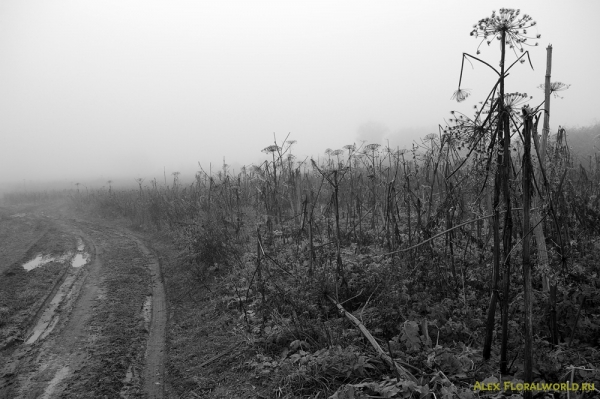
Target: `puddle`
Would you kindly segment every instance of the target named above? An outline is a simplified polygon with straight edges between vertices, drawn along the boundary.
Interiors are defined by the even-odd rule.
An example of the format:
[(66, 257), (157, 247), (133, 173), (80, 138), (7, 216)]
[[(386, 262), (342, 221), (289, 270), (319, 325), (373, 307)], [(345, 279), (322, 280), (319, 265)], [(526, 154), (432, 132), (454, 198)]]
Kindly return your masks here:
[(83, 266), (88, 262), (89, 258), (89, 254), (85, 253), (79, 253), (74, 256), (74, 257), (71, 262), (72, 267), (78, 268), (79, 267)]
[(51, 262), (57, 262), (62, 263), (71, 259), (71, 266), (77, 268), (84, 266), (89, 261), (89, 253), (84, 252), (85, 246), (81, 238), (77, 237), (77, 252), (74, 256), (72, 251), (61, 256), (45, 255), (38, 255), (34, 258), (23, 265), (24, 270), (30, 271)]
[[(74, 288), (74, 283), (80, 273), (79, 271), (70, 271), (67, 275), (54, 296), (43, 312), (32, 331), (25, 344), (32, 344), (41, 339), (45, 339), (52, 331), (58, 323), (59, 316), (57, 311), (62, 301), (71, 297)], [(69, 262), (73, 268), (79, 268), (85, 265), (89, 261), (90, 255), (84, 251), (85, 246), (81, 238), (77, 237), (77, 253), (69, 252), (61, 256), (39, 255), (22, 266), (29, 271), (50, 262)]]
[(81, 237), (77, 237), (77, 253), (73, 258), (71, 262), (72, 267), (78, 268), (83, 266), (88, 262), (89, 258), (89, 254), (85, 251), (84, 253), (85, 245)]
[(143, 317), (146, 330), (149, 331), (150, 321), (151, 323), (152, 301), (152, 296), (147, 296), (144, 304), (142, 310)]
[(65, 280), (45, 310), (35, 326), (31, 335), (26, 341), (26, 344), (31, 344), (35, 342), (40, 338), (44, 338), (53, 330), (56, 325), (59, 317), (56, 315), (56, 311), (62, 300), (69, 291), (76, 277), (75, 275), (70, 275)]
[(79, 236), (77, 239), (77, 251), (79, 252), (83, 252), (85, 247), (83, 242), (81, 238)]
[(54, 260), (54, 257), (51, 257), (39, 255), (33, 259), (24, 264), (23, 267), (25, 270), (30, 271)]
[(57, 317), (53, 317), (51, 322), (46, 328), (40, 336), (39, 334), (39, 339), (45, 339), (55, 327), (59, 320), (59, 318)]
[(123, 379), (123, 383), (125, 383), (126, 384), (131, 382), (134, 376), (134, 373), (131, 365), (130, 365), (127, 370), (125, 378)]
[(71, 252), (61, 256), (43, 255), (38, 255), (33, 259), (24, 264), (23, 267), (25, 270), (30, 271), (36, 268), (44, 265), (51, 262), (64, 262), (71, 257)]
[(57, 386), (64, 378), (68, 376), (70, 371), (68, 366), (65, 366), (58, 370), (44, 391), (44, 395), (40, 399), (49, 399), (54, 392)]
[(123, 386), (119, 394), (120, 399), (121, 398), (128, 398), (132, 396), (133, 382), (134, 377), (136, 377), (136, 373), (132, 366), (133, 365), (129, 365), (125, 376), (123, 380), (122, 379), (123, 385)]

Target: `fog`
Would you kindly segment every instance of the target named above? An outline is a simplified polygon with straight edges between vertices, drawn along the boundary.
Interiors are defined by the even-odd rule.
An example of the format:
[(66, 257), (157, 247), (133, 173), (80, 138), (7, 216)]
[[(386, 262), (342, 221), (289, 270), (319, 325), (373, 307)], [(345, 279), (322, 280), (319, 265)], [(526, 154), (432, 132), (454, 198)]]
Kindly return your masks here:
[[(518, 91), (533, 95), (532, 106), (543, 102), (543, 92), (536, 87), (544, 82), (547, 44), (553, 44), (552, 80), (572, 84), (569, 90), (559, 93), (564, 99), (552, 99), (551, 128), (587, 125), (598, 121), (600, 81), (594, 77), (600, 65), (599, 25), (600, 2), (530, 1), (307, 1), (153, 1), (149, 0), (55, 1), (2, 0), (0, 4), (0, 185), (31, 187), (48, 182), (103, 184), (107, 181), (160, 178), (179, 170), (182, 179), (191, 178), (201, 165), (206, 171), (219, 169), (224, 161), (235, 169), (267, 159), (261, 149), (286, 138), (297, 141), (292, 152), (300, 158), (324, 156), (324, 151), (355, 143), (378, 143), (403, 148), (446, 123), (452, 109), (471, 115), (472, 106), (486, 97), (496, 76), (482, 64), (466, 64), (462, 87), (471, 89), (471, 97), (459, 105), (450, 98), (457, 88), (463, 51), (475, 55), (479, 40), (468, 35), (474, 23), (502, 7), (519, 8), (539, 22), (531, 34), (542, 34), (538, 47), (529, 47), (534, 71), (526, 64), (513, 68), (507, 82), (507, 92)], [(495, 67), (499, 63), (498, 41), (481, 47), (480, 57)]]

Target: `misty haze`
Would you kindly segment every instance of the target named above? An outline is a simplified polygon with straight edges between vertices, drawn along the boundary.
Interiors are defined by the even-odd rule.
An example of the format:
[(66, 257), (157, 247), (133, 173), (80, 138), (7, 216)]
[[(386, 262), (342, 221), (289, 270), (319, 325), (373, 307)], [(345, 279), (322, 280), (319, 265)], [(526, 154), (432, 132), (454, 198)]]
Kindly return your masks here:
[[(468, 64), (464, 86), (473, 92), (468, 101), (459, 105), (450, 99), (457, 86), (462, 52), (476, 52), (476, 43), (469, 35), (469, 28), (493, 6), (476, 2), (432, 2), (429, 6), (403, 2), (229, 2), (78, 2), (6, 1), (0, 5), (0, 48), (4, 60), (0, 68), (0, 130), (2, 139), (0, 180), (3, 190), (32, 187), (48, 182), (85, 183), (96, 188), (110, 180), (136, 185), (133, 178), (155, 179), (178, 171), (186, 181), (192, 181), (200, 163), (205, 170), (221, 168), (223, 160), (238, 172), (243, 165), (259, 165), (265, 158), (260, 151), (277, 139), (297, 140), (295, 152), (299, 159), (322, 156), (327, 148), (336, 149), (361, 141), (404, 148), (447, 123), (452, 109), (471, 114), (470, 108), (484, 99), (493, 76), (485, 66)], [(544, 32), (537, 48), (529, 48), (534, 69), (522, 67), (512, 72), (507, 90), (532, 94), (532, 106), (543, 102), (543, 92), (536, 87), (544, 82), (545, 47), (551, 43), (555, 50), (553, 78), (572, 85), (552, 109), (551, 130), (555, 132), (559, 124), (571, 128), (590, 125), (599, 121), (594, 99), (600, 85), (592, 77), (599, 60), (594, 16), (599, 7), (591, 3), (572, 8), (563, 2), (536, 2), (529, 5)], [(482, 58), (495, 65), (494, 46), (482, 46)]]

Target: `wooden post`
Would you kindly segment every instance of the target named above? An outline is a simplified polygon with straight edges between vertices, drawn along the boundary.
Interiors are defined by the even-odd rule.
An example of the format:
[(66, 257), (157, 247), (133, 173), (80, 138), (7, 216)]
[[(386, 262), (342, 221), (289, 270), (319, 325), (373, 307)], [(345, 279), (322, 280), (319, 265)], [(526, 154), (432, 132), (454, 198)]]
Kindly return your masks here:
[[(539, 148), (539, 160), (538, 171), (536, 181), (542, 182), (542, 173), (540, 168), (544, 168), (549, 129), (551, 82), (552, 46), (550, 44), (547, 48), (547, 64), (545, 80), (545, 98), (541, 148)], [(540, 223), (541, 217), (541, 212), (536, 210), (532, 215), (534, 226), (536, 243), (538, 251), (538, 265), (543, 270), (547, 268), (549, 264), (544, 232), (543, 231), (543, 223)], [(549, 292), (549, 278), (544, 270), (542, 273), (542, 284), (544, 292)], [(540, 196), (533, 195), (533, 208), (540, 209)]]
[[(528, 109), (524, 107), (523, 112), (525, 123), (523, 134), (524, 138), (523, 173), (522, 179), (523, 201), (523, 235), (522, 254), (524, 297), (524, 369), (524, 375), (525, 383), (533, 383), (533, 375), (532, 371), (533, 365), (532, 299), (531, 269), (530, 248), (530, 218), (531, 196), (530, 190), (532, 186), (531, 176), (532, 172), (531, 157), (531, 142), (532, 120)], [(530, 399), (532, 396), (532, 390), (525, 390), (523, 393), (525, 399)]]
[(542, 165), (545, 160), (545, 150), (547, 146), (547, 142), (549, 134), (550, 101), (551, 87), (551, 78), (552, 56), (552, 45), (550, 44), (547, 48), (547, 65), (545, 79), (545, 91), (544, 114), (542, 136), (542, 151), (540, 153)]

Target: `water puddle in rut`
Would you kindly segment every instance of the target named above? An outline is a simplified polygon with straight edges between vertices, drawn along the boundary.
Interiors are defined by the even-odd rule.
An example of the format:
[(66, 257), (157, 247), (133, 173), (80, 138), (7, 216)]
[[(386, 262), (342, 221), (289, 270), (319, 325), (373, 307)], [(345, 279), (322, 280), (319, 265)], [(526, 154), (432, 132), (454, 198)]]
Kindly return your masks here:
[(23, 268), (28, 271), (30, 271), (36, 268), (44, 265), (51, 262), (64, 262), (69, 259), (72, 254), (68, 253), (62, 256), (42, 255), (38, 255), (33, 259), (23, 265)]
[[(59, 321), (58, 308), (65, 299), (71, 296), (76, 279), (80, 273), (77, 271), (70, 271), (67, 275), (48, 305), (44, 310), (26, 341), (26, 344), (32, 344), (41, 339), (43, 339), (50, 334)], [(81, 238), (77, 237), (77, 253), (69, 252), (61, 256), (39, 255), (31, 261), (26, 263), (23, 267), (28, 271), (47, 263), (52, 262), (69, 262), (73, 268), (80, 268), (88, 262), (90, 255), (84, 251), (85, 246)]]
[(51, 262), (57, 262), (61, 263), (71, 260), (71, 266), (76, 268), (84, 266), (89, 261), (89, 254), (84, 251), (85, 246), (81, 238), (77, 237), (77, 253), (69, 252), (61, 256), (45, 255), (38, 255), (34, 258), (23, 265), (24, 270), (30, 271), (36, 268)]
[(86, 253), (77, 253), (71, 262), (72, 267), (78, 268), (79, 267), (84, 266), (87, 262), (90, 256)]
[(57, 310), (63, 299), (70, 292), (76, 277), (75, 273), (67, 276), (65, 280), (59, 288), (59, 289), (46, 308), (37, 322), (30, 336), (26, 341), (26, 344), (32, 344), (39, 339), (44, 339), (54, 328), (58, 322), (58, 318), (56, 315)]

